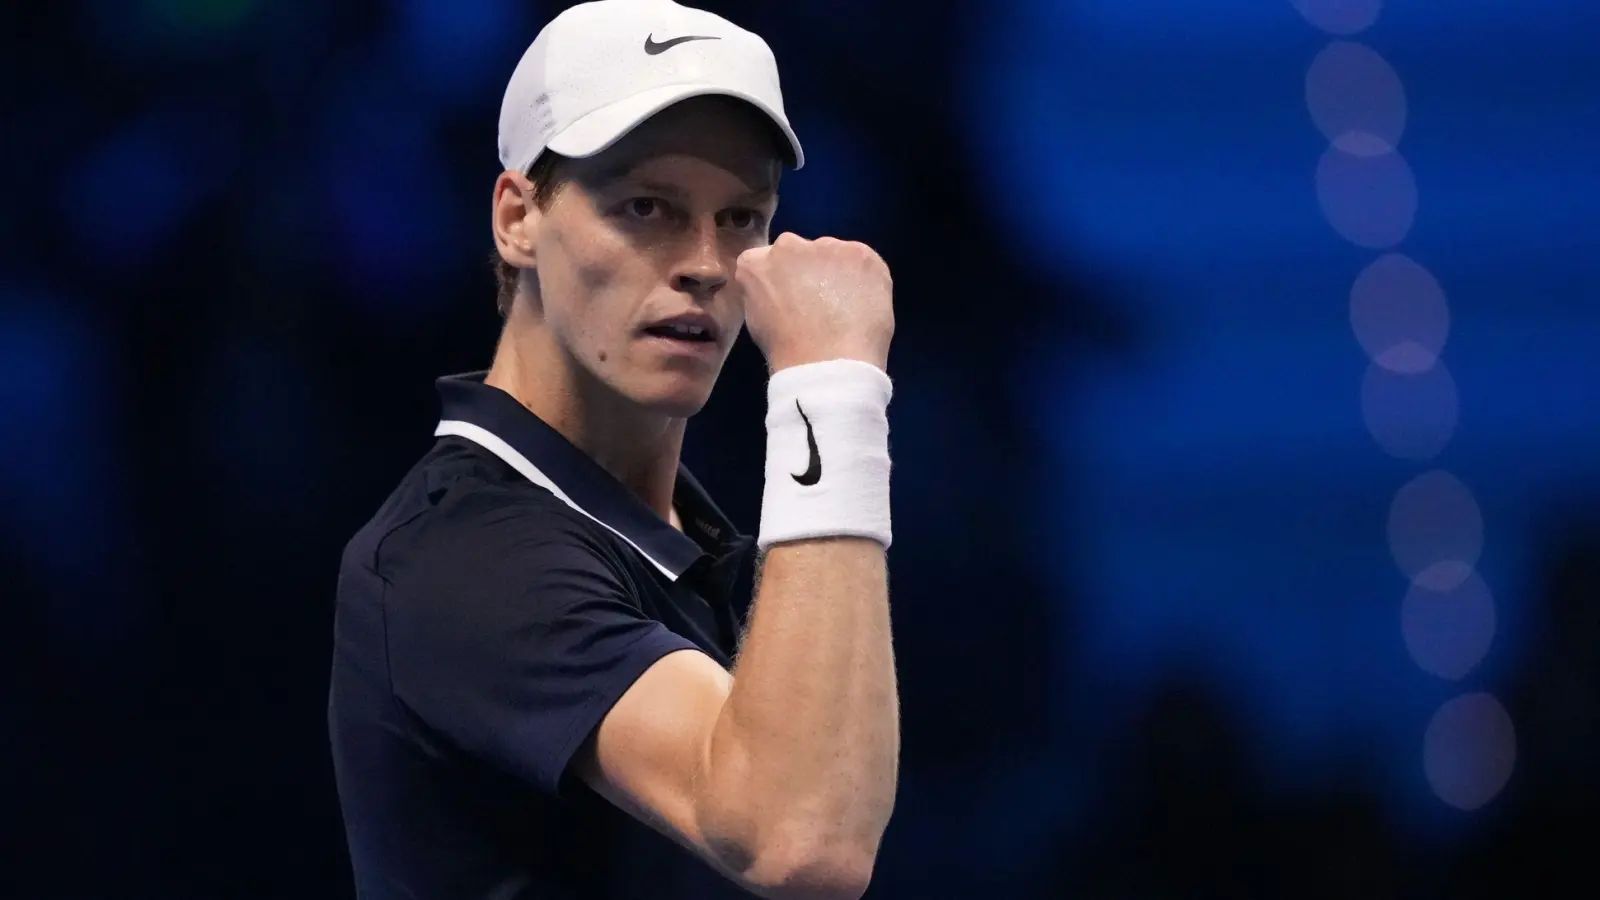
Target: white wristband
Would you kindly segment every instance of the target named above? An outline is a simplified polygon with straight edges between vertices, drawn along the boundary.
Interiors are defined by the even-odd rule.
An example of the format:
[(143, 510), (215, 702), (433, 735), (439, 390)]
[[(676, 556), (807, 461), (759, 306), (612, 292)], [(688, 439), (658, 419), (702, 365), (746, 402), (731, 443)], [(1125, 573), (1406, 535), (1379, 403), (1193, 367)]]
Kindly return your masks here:
[(891, 544), (889, 428), (886, 413), (892, 394), (892, 382), (884, 371), (866, 362), (842, 359), (781, 369), (769, 379), (765, 484), (757, 545), (763, 550), (776, 543), (826, 537), (861, 537), (876, 540), (886, 548)]

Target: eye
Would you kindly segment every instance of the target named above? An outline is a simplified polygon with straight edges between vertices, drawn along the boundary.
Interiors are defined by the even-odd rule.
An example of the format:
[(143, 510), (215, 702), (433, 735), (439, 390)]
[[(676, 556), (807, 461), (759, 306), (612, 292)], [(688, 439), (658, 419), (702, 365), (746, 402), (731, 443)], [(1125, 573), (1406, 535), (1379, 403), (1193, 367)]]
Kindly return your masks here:
[(757, 230), (765, 224), (762, 214), (757, 210), (745, 208), (736, 208), (726, 212), (724, 216), (724, 224), (738, 231), (752, 231)]
[(628, 200), (624, 206), (625, 212), (631, 217), (639, 219), (650, 219), (662, 211), (662, 204), (654, 198), (641, 197)]

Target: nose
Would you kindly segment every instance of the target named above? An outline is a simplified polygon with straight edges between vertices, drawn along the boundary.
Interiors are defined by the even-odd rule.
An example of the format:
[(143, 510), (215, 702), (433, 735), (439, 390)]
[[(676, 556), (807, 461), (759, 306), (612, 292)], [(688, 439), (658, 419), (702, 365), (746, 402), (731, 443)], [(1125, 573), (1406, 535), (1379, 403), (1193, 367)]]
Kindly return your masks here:
[(675, 290), (708, 298), (724, 287), (731, 278), (733, 262), (724, 251), (719, 240), (719, 230), (715, 223), (709, 223), (694, 230), (684, 243), (684, 251), (675, 265), (670, 282)]

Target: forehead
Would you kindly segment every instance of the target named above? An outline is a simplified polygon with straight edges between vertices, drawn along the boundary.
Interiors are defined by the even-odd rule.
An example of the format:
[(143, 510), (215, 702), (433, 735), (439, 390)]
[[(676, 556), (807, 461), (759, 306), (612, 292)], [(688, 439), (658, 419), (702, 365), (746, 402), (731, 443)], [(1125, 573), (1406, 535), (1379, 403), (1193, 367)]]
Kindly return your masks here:
[(579, 175), (586, 181), (601, 183), (625, 177), (659, 158), (685, 156), (700, 159), (735, 175), (751, 189), (775, 189), (783, 166), (785, 140), (764, 114), (744, 102), (724, 97), (700, 97), (679, 103), (651, 117), (611, 147), (593, 158), (579, 161)]

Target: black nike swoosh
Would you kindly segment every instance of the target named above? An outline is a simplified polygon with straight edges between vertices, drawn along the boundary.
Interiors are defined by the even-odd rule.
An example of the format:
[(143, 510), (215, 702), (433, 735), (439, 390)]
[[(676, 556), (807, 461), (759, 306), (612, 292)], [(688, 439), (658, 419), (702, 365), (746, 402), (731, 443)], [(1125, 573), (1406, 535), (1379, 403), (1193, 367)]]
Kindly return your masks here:
[(822, 467), (819, 450), (811, 423), (797, 400), (796, 407), (806, 424), (809, 453), (809, 463), (807, 469), (801, 474), (791, 474), (795, 481), (803, 486), (813, 486), (819, 482), (822, 474)]
[(721, 37), (711, 36), (702, 36), (692, 35), (679, 37), (660, 42), (654, 42), (653, 34), (648, 37), (644, 48), (646, 53), (650, 55), (657, 55), (678, 45), (686, 42), (702, 40), (719, 40)]

